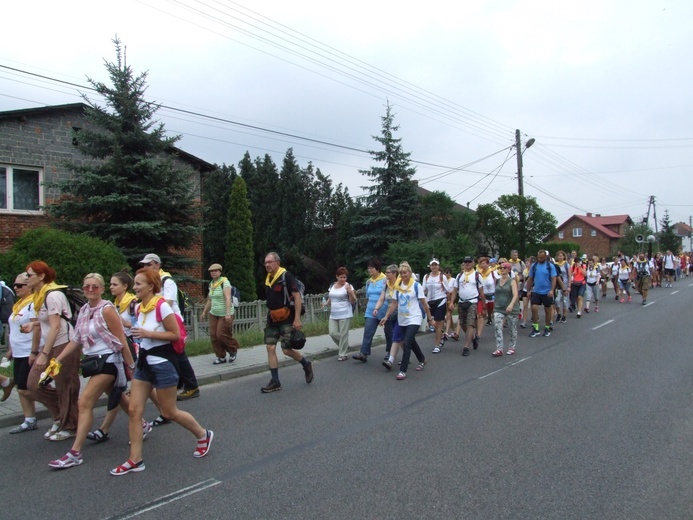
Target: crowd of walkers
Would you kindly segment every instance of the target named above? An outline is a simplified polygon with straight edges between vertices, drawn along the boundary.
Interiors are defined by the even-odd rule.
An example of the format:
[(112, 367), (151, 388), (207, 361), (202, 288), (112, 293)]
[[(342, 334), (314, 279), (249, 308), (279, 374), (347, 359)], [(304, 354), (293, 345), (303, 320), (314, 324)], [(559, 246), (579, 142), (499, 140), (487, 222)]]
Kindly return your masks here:
[[(17, 297), (8, 320), (9, 332), (7, 358), (14, 361), (13, 377), (3, 384), (3, 401), (17, 387), (25, 421), (10, 431), (13, 435), (38, 429), (34, 403), (39, 402), (48, 409), (53, 422), (43, 437), (50, 441), (73, 440), (72, 448), (61, 457), (49, 462), (49, 466), (60, 470), (83, 464), (82, 449), (86, 441), (102, 442), (109, 439), (108, 430), (120, 407), (129, 417), (130, 452), (127, 461), (109, 471), (114, 476), (143, 471), (142, 442), (153, 426), (171, 421), (180, 424), (197, 438), (193, 457), (204, 457), (209, 451), (214, 435), (212, 431), (202, 428), (192, 415), (177, 408), (177, 402), (199, 395), (196, 378), (184, 351), (176, 348), (183, 334), (182, 317), (177, 306), (177, 287), (168, 273), (161, 270), (161, 260), (156, 254), (149, 254), (140, 262), (142, 266), (133, 278), (126, 272), (115, 273), (110, 279), (109, 287), (116, 303), (103, 299), (106, 288), (105, 278), (99, 273), (86, 274), (81, 287), (86, 301), (77, 311), (70, 300), (69, 287), (58, 284), (56, 271), (43, 261), (33, 261), (15, 278), (14, 289)], [(103, 393), (108, 395), (108, 412), (100, 428), (92, 430), (94, 404)], [(143, 417), (146, 400), (150, 398), (160, 411), (159, 417), (149, 424)], [(86, 385), (80, 394), (80, 369)], [(177, 394), (180, 380), (183, 390)], [(170, 292), (163, 287), (169, 282)]]
[[(179, 307), (177, 286), (155, 253), (145, 255), (134, 278), (125, 272), (114, 273), (108, 284), (115, 303), (103, 298), (107, 285), (101, 273), (86, 273), (81, 287), (86, 300), (74, 317), (66, 286), (58, 285), (56, 272), (43, 261), (30, 262), (13, 283), (16, 299), (8, 320), (9, 334), (7, 358), (14, 361), (13, 378), (0, 377), (1, 401), (5, 401), (16, 385), (25, 420), (9, 432), (15, 434), (38, 430), (34, 403), (39, 402), (47, 408), (53, 421), (43, 437), (51, 442), (72, 439), (72, 447), (65, 455), (49, 462), (51, 468), (64, 469), (83, 464), (82, 448), (87, 440), (99, 443), (109, 440), (109, 430), (121, 408), (129, 417), (129, 459), (109, 472), (115, 476), (144, 471), (143, 442), (154, 426), (174, 422), (190, 432), (197, 441), (192, 455), (198, 459), (208, 454), (215, 433), (202, 427), (194, 416), (177, 408), (177, 401), (200, 396), (196, 377), (184, 350), (185, 329)], [(372, 353), (372, 340), (379, 326), (384, 328), (387, 349), (381, 364), (389, 372), (399, 363), (396, 380), (406, 380), (412, 354), (416, 357), (415, 371), (423, 371), (429, 361), (416, 337), (423, 325), (434, 334), (433, 355), (442, 353), (448, 341), (460, 342), (462, 357), (478, 349), (487, 326), (493, 333), (492, 357), (513, 356), (518, 350), (518, 330), (530, 328), (529, 338), (552, 335), (555, 325), (597, 311), (613, 286), (615, 301), (628, 305), (637, 291), (644, 306), (652, 287), (671, 287), (675, 281), (693, 271), (690, 254), (673, 255), (670, 251), (650, 257), (641, 252), (632, 259), (621, 253), (610, 259), (557, 251), (554, 258), (542, 249), (522, 261), (515, 250), (507, 258), (465, 257), (457, 274), (442, 269), (436, 257), (429, 262), (429, 272), (418, 278), (407, 261), (383, 267), (378, 259), (369, 261), (363, 341), (353, 359), (365, 364)], [(306, 341), (302, 332), (303, 288), (295, 276), (282, 267), (279, 255), (273, 252), (265, 256), (267, 321), (264, 334), (271, 380), (261, 390), (262, 394), (281, 390), (276, 349), (280, 343), (283, 354), (301, 364), (308, 385), (314, 380), (314, 364), (300, 352)], [(234, 309), (230, 285), (218, 263), (209, 267), (212, 280), (203, 318), (208, 315), (216, 365), (235, 361), (239, 346), (232, 333)], [(348, 337), (357, 297), (346, 267), (338, 268), (324, 304), (330, 308), (329, 333), (339, 350), (337, 361), (347, 361)], [(108, 395), (108, 411), (99, 428), (92, 430), (93, 407), (103, 393)], [(159, 410), (159, 416), (150, 423), (143, 418), (147, 399)], [(87, 382), (80, 396), (80, 369)], [(544, 307), (543, 324), (540, 328), (540, 307)]]

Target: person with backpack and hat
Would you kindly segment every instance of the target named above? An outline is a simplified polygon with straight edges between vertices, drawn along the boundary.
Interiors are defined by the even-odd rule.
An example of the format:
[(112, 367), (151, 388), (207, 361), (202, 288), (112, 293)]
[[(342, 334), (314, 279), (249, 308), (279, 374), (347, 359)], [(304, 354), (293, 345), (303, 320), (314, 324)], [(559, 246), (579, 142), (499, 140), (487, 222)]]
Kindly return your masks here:
[(236, 360), (239, 343), (233, 336), (233, 326), (235, 310), (232, 299), (232, 286), (228, 279), (222, 275), (223, 268), (220, 264), (214, 263), (207, 269), (212, 279), (210, 283), (207, 301), (199, 318), (203, 321), (209, 313), (209, 330), (211, 342), (216, 358), (213, 364), (217, 365), (227, 363), (226, 354), (229, 354), (229, 364)]
[(262, 393), (271, 393), (282, 389), (278, 374), (278, 360), (276, 352), (277, 343), (281, 341), (281, 349), (285, 356), (290, 357), (301, 364), (304, 371), (306, 383), (310, 384), (314, 380), (313, 363), (307, 360), (299, 350), (305, 343), (305, 337), (302, 333), (301, 312), (303, 303), (298, 281), (293, 275), (280, 265), (281, 260), (277, 252), (270, 252), (265, 256), (264, 263), (267, 274), (265, 281), (266, 295), (265, 299), (268, 310), (267, 320), (264, 335), (268, 356), (268, 363), (271, 374), (271, 378), (268, 384), (260, 389)]
[(424, 276), (422, 284), (428, 305), (434, 320), (435, 342), (433, 353), (440, 353), (445, 341), (443, 334), (443, 326), (446, 316), (448, 298), (448, 294), (451, 290), (450, 284), (447, 278), (440, 269), (440, 264), (437, 258), (433, 258), (429, 263), (430, 272)]
[[(72, 311), (66, 295), (59, 289), (66, 287), (56, 284), (56, 271), (43, 261), (38, 260), (26, 265), (27, 285), (33, 292), (33, 305), (37, 318), (31, 320), (39, 322), (39, 327), (34, 327), (31, 323), (23, 326), (22, 331), (27, 333), (33, 329), (33, 340), (29, 362), (32, 366), (27, 383), (32, 398), (45, 406), (49, 411), (53, 420), (53, 424), (43, 437), (52, 441), (62, 441), (75, 436), (78, 420), (78, 403), (80, 387), (79, 369), (80, 365), (80, 354), (76, 351), (63, 359), (61, 371), (54, 380), (55, 388), (49, 385), (39, 386), (41, 375), (55, 358), (62, 353), (69, 341), (72, 328), (70, 321), (72, 317)], [(39, 348), (42, 339), (43, 347)]]
[[(160, 294), (172, 308), (174, 312), (184, 320), (179, 303), (180, 293), (176, 283), (170, 274), (162, 269), (162, 262), (159, 256), (150, 252), (139, 262), (144, 267), (158, 272), (162, 280), (161, 289)], [(177, 400), (181, 401), (199, 397), (200, 393), (198, 384), (194, 370), (185, 352), (179, 354), (180, 377), (179, 388), (182, 386), (182, 391), (177, 395)], [(158, 418), (153, 422), (156, 426)]]
[(465, 343), (462, 350), (462, 356), (470, 356), (470, 345), (476, 350), (478, 346), (478, 338), (476, 333), (478, 310), (480, 310), (483, 317), (487, 315), (486, 304), (481, 276), (475, 268), (473, 257), (467, 255), (464, 259), (460, 272), (454, 280), (452, 286), (452, 299), (450, 305), (452, 309), (457, 301), (458, 307), (458, 321), (465, 333)]

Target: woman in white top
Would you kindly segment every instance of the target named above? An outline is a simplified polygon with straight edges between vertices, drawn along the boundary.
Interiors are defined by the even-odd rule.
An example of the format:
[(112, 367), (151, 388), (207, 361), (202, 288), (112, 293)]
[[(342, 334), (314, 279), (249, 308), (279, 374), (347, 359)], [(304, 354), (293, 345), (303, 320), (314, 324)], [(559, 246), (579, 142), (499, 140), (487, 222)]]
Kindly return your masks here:
[(123, 361), (127, 364), (130, 370), (135, 368), (134, 360), (128, 347), (120, 317), (117, 310), (111, 302), (101, 299), (106, 286), (103, 277), (97, 273), (91, 273), (85, 276), (82, 286), (87, 302), (80, 310), (72, 338), (66, 347), (55, 359), (59, 367), (62, 361), (81, 349), (85, 357), (84, 362), (94, 363), (89, 373), (84, 363), (82, 367), (83, 377), (89, 377), (86, 387), (79, 398), (79, 421), (73, 446), (62, 458), (50, 461), (49, 466), (59, 470), (79, 465), (83, 462), (81, 450), (93, 421), (93, 408), (98, 398), (104, 393), (109, 394), (108, 409), (112, 410), (120, 404), (127, 412), (128, 406), (128, 398), (124, 393), (127, 383)]
[(621, 296), (620, 303), (624, 303), (626, 300), (626, 294), (627, 296), (627, 301), (631, 302), (630, 286), (631, 284), (631, 269), (625, 257), (620, 260), (620, 266), (618, 272), (618, 279), (621, 289)]
[(130, 437), (130, 457), (125, 463), (111, 470), (111, 475), (118, 476), (133, 472), (139, 472), (145, 469), (142, 457), (142, 421), (145, 404), (152, 388), (156, 388), (162, 412), (166, 418), (179, 424), (191, 432), (197, 438), (197, 447), (192, 456), (197, 458), (204, 457), (208, 452), (214, 436), (212, 431), (202, 428), (191, 414), (177, 408), (176, 399), (177, 382), (179, 378), (177, 361), (178, 357), (172, 344), (180, 339), (180, 331), (176, 316), (170, 305), (162, 297), (157, 295), (161, 290), (161, 278), (156, 271), (144, 268), (137, 272), (134, 283), (134, 291), (141, 303), (137, 309), (137, 324), (131, 329), (133, 337), (140, 341), (139, 354), (131, 388), (129, 433)]
[(443, 325), (445, 321), (447, 306), (447, 300), (448, 294), (451, 290), (448, 279), (441, 271), (439, 261), (434, 257), (429, 263), (430, 272), (424, 276), (423, 283), (424, 293), (426, 296), (427, 302), (434, 320), (435, 340), (435, 347), (432, 353), (439, 353), (443, 346), (445, 341), (443, 338)]
[(494, 308), (494, 300), (496, 281), (499, 276), (495, 269), (491, 268), (489, 257), (480, 257), (478, 261), (478, 267), (477, 269), (479, 273), (484, 295), (486, 300), (486, 315), (483, 315), (481, 300), (478, 304), (477, 320), (476, 343), (482, 336), (486, 324), (491, 326)]
[(599, 284), (601, 275), (599, 266), (594, 264), (594, 260), (589, 260), (586, 272), (585, 279), (586, 282), (585, 305), (584, 309), (585, 313), (589, 313), (590, 302), (594, 299), (595, 305), (594, 311), (599, 313), (599, 294), (601, 289)]
[(330, 308), (329, 329), (329, 333), (332, 339), (339, 348), (337, 361), (344, 361), (348, 359), (347, 353), (349, 346), (349, 332), (353, 314), (352, 304), (356, 303), (356, 297), (354, 289), (347, 281), (348, 271), (345, 267), (339, 267), (336, 271), (336, 282), (330, 286), (329, 290), (327, 303)]
[(405, 380), (412, 350), (419, 362), (416, 368), (417, 372), (423, 370), (427, 362), (416, 340), (416, 334), (421, 326), (422, 317), (421, 308), (425, 310), (427, 317), (427, 322), (430, 326), (433, 319), (421, 286), (413, 277), (410, 265), (406, 262), (401, 262), (399, 268), (401, 284), (396, 287), (396, 300), (393, 300), (380, 324), (384, 326), (391, 314), (397, 310), (398, 322), (404, 333), (404, 343), (402, 360), (400, 366), (400, 371), (396, 378), (398, 380)]
[[(33, 330), (32, 350), (29, 361), (32, 366), (28, 379), (27, 386), (35, 400), (41, 402), (50, 412), (53, 424), (43, 437), (52, 441), (62, 441), (74, 436), (77, 428), (80, 383), (79, 372), (80, 360), (77, 352), (63, 359), (60, 374), (54, 379), (55, 389), (49, 385), (38, 387), (41, 374), (48, 366), (52, 358), (57, 357), (67, 346), (72, 327), (69, 323), (72, 313), (66, 296), (60, 289), (64, 287), (55, 283), (57, 273), (43, 261), (33, 261), (27, 267), (27, 283), (33, 292), (33, 306), (39, 326), (34, 327), (34, 320), (31, 324), (22, 326), (22, 330), (26, 332)], [(44, 346), (38, 348), (42, 341)]]
[(33, 308), (33, 296), (27, 284), (28, 278), (25, 272), (16, 277), (14, 284), (16, 299), (13, 309), (8, 321), (9, 329), (9, 335), (7, 355), (7, 360), (14, 360), (13, 373), (13, 384), (17, 386), (20, 402), (24, 416), (24, 421), (18, 426), (9, 431), (12, 434), (22, 433), (38, 429), (35, 413), (35, 402), (27, 386), (31, 366), (29, 362), (32, 350), (32, 335), (21, 331), (22, 325), (29, 324), (32, 318), (36, 318)]

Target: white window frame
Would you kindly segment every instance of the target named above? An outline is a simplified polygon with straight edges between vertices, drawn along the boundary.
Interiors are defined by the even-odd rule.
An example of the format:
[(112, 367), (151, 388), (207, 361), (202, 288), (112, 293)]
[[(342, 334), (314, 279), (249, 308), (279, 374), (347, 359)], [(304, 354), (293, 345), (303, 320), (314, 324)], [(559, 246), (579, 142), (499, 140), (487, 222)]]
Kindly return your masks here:
[(558, 238), (562, 240), (563, 238), (564, 240), (564, 231), (559, 231), (558, 234)]
[[(4, 168), (6, 173), (6, 184), (5, 188), (6, 192), (6, 208), (0, 208), (0, 213), (39, 215), (43, 214), (42, 208), (45, 202), (44, 195), (44, 172), (43, 168), (31, 166), (4, 164), (0, 163), (0, 168)], [(14, 169), (34, 171), (38, 173), (38, 204), (39, 208), (35, 210), (19, 209), (14, 209), (14, 192), (13, 188), (14, 182)]]
[(595, 229), (591, 229), (590, 232), (590, 236), (592, 237), (596, 237), (597, 235), (597, 231)]
[(582, 237), (582, 229), (581, 227), (577, 227), (572, 229), (572, 235), (575, 239), (576, 238)]

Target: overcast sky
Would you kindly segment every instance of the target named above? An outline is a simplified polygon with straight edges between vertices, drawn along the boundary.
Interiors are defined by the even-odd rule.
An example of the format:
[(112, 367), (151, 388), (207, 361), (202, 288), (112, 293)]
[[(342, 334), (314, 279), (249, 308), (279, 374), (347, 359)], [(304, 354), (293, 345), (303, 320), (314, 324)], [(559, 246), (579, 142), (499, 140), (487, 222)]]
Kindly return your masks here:
[(369, 181), (357, 171), (374, 164), (364, 151), (378, 147), (371, 137), (379, 132), (387, 100), (393, 105), (402, 142), (417, 167), (416, 179), (427, 189), (445, 191), (459, 203), (472, 208), (518, 190), (514, 129), (522, 130), (523, 145), (532, 136), (537, 142), (524, 153), (525, 194), (533, 196), (561, 223), (574, 213), (629, 214), (635, 221), (646, 215), (649, 196), (655, 195), (658, 220), (668, 209), (673, 222), (688, 221), (693, 212), (693, 128), (693, 65), (693, 1), (591, 0), (575, 3), (548, 1), (439, 1), (420, 3), (385, 0), (354, 0), (339, 4), (311, 0), (199, 1), (188, 0), (40, 1), (3, 4), (3, 36), (0, 50), (0, 111), (80, 101), (78, 90), (99, 101), (91, 92), (7, 69), (12, 68), (86, 86), (86, 77), (107, 81), (104, 60), (115, 61), (112, 38), (116, 33), (127, 47), (127, 60), (136, 72), (148, 71), (148, 98), (165, 105), (295, 136), (291, 137), (162, 109), (157, 115), (171, 134), (182, 134), (179, 147), (211, 163), (237, 164), (247, 149), (253, 158), (269, 153), (279, 166), (289, 146), (303, 167), (310, 161), (356, 196)]

